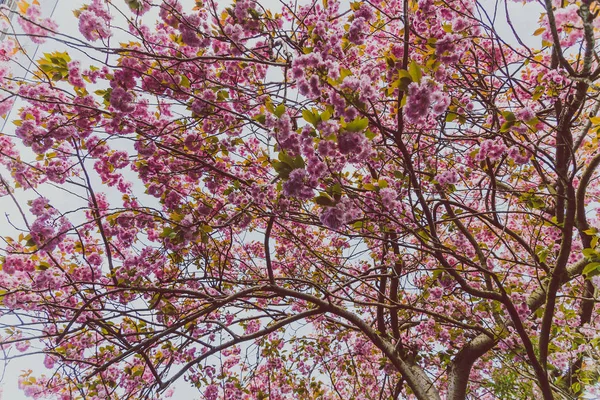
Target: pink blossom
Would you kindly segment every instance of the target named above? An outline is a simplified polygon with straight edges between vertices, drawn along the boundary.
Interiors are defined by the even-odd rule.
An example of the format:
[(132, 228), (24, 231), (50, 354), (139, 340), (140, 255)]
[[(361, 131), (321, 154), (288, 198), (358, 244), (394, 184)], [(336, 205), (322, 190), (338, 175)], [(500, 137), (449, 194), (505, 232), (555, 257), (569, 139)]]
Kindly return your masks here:
[(415, 123), (424, 119), (428, 114), (432, 102), (431, 93), (431, 86), (426, 84), (418, 84), (413, 82), (409, 85), (406, 105), (404, 108), (404, 116), (411, 122)]
[(110, 103), (115, 109), (122, 112), (127, 113), (131, 112), (135, 110), (135, 105), (133, 104), (134, 96), (121, 87), (116, 87), (118, 88), (113, 89), (111, 94)]
[(32, 4), (28, 6), (25, 15), (20, 17), (18, 20), (24, 32), (28, 34), (31, 40), (35, 43), (40, 44), (44, 43), (46, 37), (53, 33), (52, 31), (56, 31), (58, 27), (56, 23), (49, 18), (42, 18), (41, 8), (39, 4), (32, 3)]
[(480, 150), (476, 157), (477, 161), (482, 161), (488, 158), (493, 162), (499, 160), (505, 152), (506, 152), (507, 148), (502, 141), (500, 137), (499, 139), (493, 140), (489, 139), (484, 141), (480, 146)]
[(259, 320), (255, 319), (254, 319), (249, 322), (248, 323), (245, 329), (245, 333), (247, 334), (251, 334), (255, 333), (259, 331), (261, 327), (261, 324)]
[(298, 199), (304, 200), (312, 198), (314, 196), (314, 192), (312, 188), (307, 185), (307, 181), (308, 175), (304, 169), (294, 169), (290, 174), (288, 179), (283, 185), (283, 190), (286, 196), (300, 198)]
[(88, 5), (86, 9), (81, 12), (79, 16), (79, 30), (84, 37), (85, 38), (90, 41), (95, 41), (99, 39), (106, 39), (111, 36), (111, 33), (109, 25), (112, 18), (106, 8), (102, 3), (101, 0), (92, 0), (91, 4)]
[(81, 72), (80, 62), (75, 60), (68, 63), (69, 76), (68, 77), (69, 82), (74, 86), (81, 87), (85, 87), (85, 83), (82, 77)]
[(364, 17), (355, 17), (355, 18), (350, 26), (348, 33), (348, 40), (352, 43), (360, 45), (364, 42), (365, 32), (368, 32), (368, 26)]
[(212, 384), (208, 386), (207, 386), (204, 392), (204, 397), (205, 395), (206, 400), (217, 400), (219, 395), (219, 389), (217, 385)]
[(338, 135), (338, 148), (341, 154), (360, 153), (363, 151), (366, 144), (366, 138), (363, 133), (359, 132), (345, 132)]
[(192, 15), (186, 17), (182, 22), (180, 26), (181, 33), (182, 37), (182, 41), (187, 45), (193, 47), (204, 47), (210, 45), (210, 40), (202, 33), (198, 31), (198, 27), (202, 24), (199, 15)]
[(379, 191), (379, 195), (381, 196), (382, 202), (385, 208), (390, 211), (395, 211), (400, 205), (397, 199), (397, 193), (394, 189), (390, 188), (384, 188)]
[(15, 348), (20, 352), (24, 352), (28, 350), (30, 346), (30, 341), (26, 340), (24, 341), (20, 341), (16, 343)]
[(47, 209), (49, 206), (49, 201), (47, 198), (39, 197), (31, 201), (30, 210), (31, 213), (36, 216), (40, 216), (44, 215), (47, 211)]
[(336, 230), (342, 227), (342, 226), (346, 221), (346, 216), (343, 210), (337, 207), (326, 207), (324, 211), (321, 213), (320, 218), (321, 223), (328, 228)]
[(0, 116), (3, 116), (8, 114), (12, 108), (14, 103), (14, 99), (10, 97), (1, 97), (0, 100)]
[(54, 367), (55, 361), (53, 357), (49, 355), (46, 355), (44, 359), (44, 366), (48, 369), (53, 369)]
[(528, 163), (531, 158), (531, 153), (527, 150), (522, 151), (522, 149), (517, 146), (511, 146), (508, 150), (508, 156), (513, 159), (513, 161), (517, 164), (524, 164)]
[(456, 171), (452, 170), (447, 170), (449, 171), (445, 171), (440, 174), (436, 175), (435, 179), (439, 184), (443, 186), (452, 185), (458, 183), (459, 177)]

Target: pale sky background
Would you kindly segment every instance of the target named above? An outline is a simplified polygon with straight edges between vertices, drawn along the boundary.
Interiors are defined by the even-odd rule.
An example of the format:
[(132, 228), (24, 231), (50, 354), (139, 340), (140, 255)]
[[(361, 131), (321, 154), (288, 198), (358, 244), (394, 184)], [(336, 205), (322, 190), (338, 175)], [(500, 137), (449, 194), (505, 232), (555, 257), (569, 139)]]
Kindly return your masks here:
[[(0, 385), (4, 400), (23, 400), (27, 399), (17, 387), (18, 378), (22, 370), (32, 369), (36, 373), (44, 373), (43, 356), (32, 356), (30, 357), (18, 358), (9, 362)], [(508, 5), (511, 21), (525, 43), (529, 45), (538, 45), (540, 39), (530, 35), (538, 27), (537, 22), (541, 9), (537, 3), (522, 4), (509, 1)], [(81, 0), (59, 0), (54, 10), (55, 0), (39, 0), (45, 12), (49, 15), (54, 8), (53, 18), (59, 25), (59, 32), (74, 36), (80, 36), (77, 27), (77, 21), (71, 11), (81, 7), (85, 2)], [(14, 229), (7, 224), (5, 214), (14, 219), (19, 219), (17, 210), (9, 198), (0, 196), (0, 236), (10, 235), (14, 234)], [(504, 2), (498, 3), (495, 25), (508, 43), (517, 44), (515, 39), (506, 22), (506, 16), (504, 10)], [(172, 399), (201, 399), (201, 394), (195, 389), (191, 388), (182, 381), (176, 385), (176, 392)], [(36, 59), (46, 52), (63, 51), (64, 47), (51, 40), (38, 49)], [(58, 190), (54, 189), (48, 192), (44, 191), (44, 195), (50, 199), (51, 203), (60, 204), (62, 193)], [(10, 121), (15, 118), (15, 112), (18, 108), (17, 104), (4, 127), (3, 133), (12, 133), (15, 127)], [(264, 8), (279, 9), (278, 0), (260, 1)], [(26, 201), (35, 197), (30, 193), (24, 193), (20, 190), (16, 194), (23, 205)], [(493, 16), (494, 2), (490, 0), (486, 0), (482, 2), (491, 17)], [(185, 10), (190, 10), (195, 0), (182, 0)], [(124, 0), (112, 0), (119, 6), (126, 7)], [(113, 45), (119, 41), (119, 33), (111, 39)], [(70, 49), (71, 58), (76, 59), (78, 54)], [(0, 173), (6, 176), (6, 172), (0, 168)], [(0, 128), (4, 124), (0, 118)], [(229, 3), (222, 0), (223, 4)], [(34, 50), (34, 45), (29, 48)]]

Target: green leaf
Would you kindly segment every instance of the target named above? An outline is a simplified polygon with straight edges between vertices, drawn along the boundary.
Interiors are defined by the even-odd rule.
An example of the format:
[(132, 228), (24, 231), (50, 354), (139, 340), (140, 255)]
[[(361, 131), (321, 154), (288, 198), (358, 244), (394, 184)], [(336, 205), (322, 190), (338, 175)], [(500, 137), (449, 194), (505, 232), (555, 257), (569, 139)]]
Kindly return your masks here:
[(339, 202), (342, 196), (342, 188), (340, 184), (338, 183), (333, 184), (335, 185), (330, 186), (325, 189), (325, 193), (330, 197), (333, 197), (336, 203)]
[(126, 4), (128, 5), (130, 9), (134, 11), (138, 11), (142, 9), (143, 5), (142, 5), (141, 1), (137, 0), (125, 0)]
[(274, 160), (276, 161), (272, 161), (272, 163), (273, 167), (280, 177), (284, 179), (288, 179), (291, 172), (293, 168), (289, 165), (287, 163), (281, 162)]
[(516, 117), (515, 114), (509, 111), (505, 111), (503, 112), (502, 113), (503, 117), (507, 120), (505, 121), (516, 121)]
[(600, 267), (600, 262), (593, 262), (588, 264), (583, 268), (582, 274), (588, 277), (594, 276), (600, 274), (600, 270), (597, 268)]
[(155, 293), (150, 300), (148, 304), (150, 309), (154, 309), (161, 298), (162, 297), (160, 293)]
[(325, 122), (329, 120), (330, 119), (332, 115), (330, 111), (326, 110), (322, 112), (320, 116), (321, 121)]
[(446, 122), (450, 122), (454, 121), (457, 117), (458, 116), (457, 114), (452, 112), (448, 112), (447, 116), (446, 117)]
[(181, 76), (181, 80), (179, 84), (181, 86), (186, 88), (190, 88), (191, 87), (191, 83), (189, 79), (184, 75), (179, 75)]
[(290, 169), (301, 169), (305, 168), (305, 163), (301, 155), (299, 155), (293, 158), (290, 155), (283, 151), (281, 151), (278, 155), (278, 159), (282, 162), (286, 164), (292, 168)]
[[(221, 102), (227, 100), (229, 97), (229, 92), (225, 90), (221, 90), (217, 92), (217, 100)], [(284, 110), (285, 112), (285, 108), (284, 106)]]
[(270, 112), (274, 114), (275, 112), (275, 110), (273, 106), (273, 103), (270, 98), (268, 98), (265, 103), (265, 108)]
[(413, 60), (409, 65), (408, 67), (408, 71), (414, 82), (419, 82), (420, 84), (422, 77), (422, 73), (421, 69), (417, 63)]
[(365, 135), (369, 140), (373, 140), (376, 136), (376, 133), (372, 132), (369, 128), (365, 133)]
[(535, 101), (539, 100), (544, 92), (544, 87), (542, 86), (537, 86), (534, 91), (532, 96), (532, 100)]
[(37, 270), (41, 270), (42, 271), (46, 270), (50, 268), (50, 264), (47, 262), (41, 262), (36, 268)]
[(162, 238), (168, 237), (173, 233), (173, 229), (169, 227), (165, 227), (161, 233), (160, 236)]
[(292, 165), (295, 169), (304, 169), (306, 165), (301, 155), (297, 155), (293, 160)]
[(539, 258), (540, 262), (545, 263), (549, 254), (549, 253), (548, 249), (547, 249), (543, 248), (545, 249), (540, 250), (537, 254)]
[(315, 126), (317, 125), (320, 119), (318, 115), (315, 115), (312, 111), (305, 109), (307, 110), (303, 110), (302, 115), (305, 121)]
[(173, 304), (165, 300), (162, 301), (165, 303), (161, 310), (165, 315), (174, 315), (178, 314), (177, 309)]
[(405, 78), (409, 79), (412, 83), (413, 79), (411, 75), (408, 71), (404, 69), (400, 69), (399, 71), (398, 69), (398, 75), (400, 79)]
[(357, 118), (345, 126), (345, 129), (351, 132), (358, 132), (362, 131), (368, 126), (368, 122), (369, 122), (367, 118)]
[(282, 103), (275, 108), (274, 113), (279, 119), (284, 113), (286, 109), (285, 105)]
[(286, 153), (285, 151), (281, 151), (278, 155), (278, 159), (282, 162), (283, 162), (291, 166), (293, 165), (293, 158)]
[(587, 258), (591, 258), (595, 257), (597, 253), (596, 252), (594, 249), (590, 248), (586, 248), (582, 250), (583, 255)]
[(514, 120), (512, 121), (507, 121), (503, 123), (500, 129), (500, 132), (505, 132), (509, 130), (515, 125), (515, 121)]
[(132, 368), (132, 376), (135, 377), (142, 376), (144, 372), (144, 367), (137, 365)]
[[(393, 87), (398, 87), (400, 91), (406, 92), (407, 91), (409, 86), (412, 82), (412, 78), (403, 77), (394, 82), (390, 88), (387, 88), (390, 96), (393, 92)], [(402, 97), (405, 98), (406, 96)]]
[(334, 200), (329, 197), (329, 196), (325, 194), (322, 194), (318, 196), (313, 200), (318, 204), (324, 206), (334, 206), (335, 204)]

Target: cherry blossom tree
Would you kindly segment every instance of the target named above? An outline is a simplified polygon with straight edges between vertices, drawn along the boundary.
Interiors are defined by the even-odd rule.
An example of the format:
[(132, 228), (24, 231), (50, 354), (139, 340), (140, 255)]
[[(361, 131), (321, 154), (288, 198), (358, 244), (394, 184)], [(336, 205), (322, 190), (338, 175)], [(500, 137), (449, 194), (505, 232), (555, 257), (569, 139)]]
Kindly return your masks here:
[[(192, 385), (204, 399), (574, 399), (596, 391), (600, 374), (600, 319), (597, 306), (600, 269), (599, 218), (600, 59), (594, 43), (600, 32), (599, 4), (589, 0), (546, 0), (536, 3), (541, 19), (530, 33), (539, 39), (539, 47), (526, 47), (509, 17), (505, 22), (516, 42), (497, 31), (492, 14), (505, 3), (485, 7), (473, 0), (282, 1), (269, 9), (258, 0), (180, 2), (176, 0), (91, 0), (75, 11), (80, 34), (72, 37), (40, 12), (38, 3), (22, 3), (1, 26), (6, 38), (0, 45), (0, 113), (12, 115), (0, 138), (1, 196), (18, 211), (7, 216), (0, 261), (1, 346), (5, 360), (43, 353), (45, 373), (24, 372), (18, 384), (29, 397), (48, 399), (168, 398), (175, 386)], [(21, 79), (9, 67), (24, 38), (44, 45)]]

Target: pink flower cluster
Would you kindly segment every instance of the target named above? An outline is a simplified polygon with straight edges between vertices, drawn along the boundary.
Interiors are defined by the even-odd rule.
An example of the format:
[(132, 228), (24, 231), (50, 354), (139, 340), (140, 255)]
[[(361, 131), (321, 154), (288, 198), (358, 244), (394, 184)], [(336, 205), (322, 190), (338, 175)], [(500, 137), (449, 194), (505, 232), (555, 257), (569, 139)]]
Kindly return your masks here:
[(33, 273), (35, 270), (35, 266), (32, 260), (21, 254), (8, 254), (5, 259), (2, 270), (5, 273), (11, 275), (15, 274), (15, 272), (22, 272)]
[(301, 144), (300, 141), (301, 137), (293, 129), (292, 121), (289, 114), (285, 113), (278, 119), (273, 121), (272, 125), (276, 135), (277, 141), (280, 147), (291, 155), (296, 155), (300, 154), (300, 148)]
[(459, 177), (456, 171), (453, 170), (443, 171), (442, 173), (435, 176), (435, 180), (441, 185), (443, 186), (452, 185), (458, 183)]
[(233, 10), (233, 14), (235, 18), (236, 26), (250, 31), (255, 30), (260, 26), (255, 16), (259, 15), (256, 5), (261, 3), (259, 3), (255, 0), (237, 0), (234, 4)]
[(0, 97), (0, 116), (3, 116), (7, 114), (11, 110), (14, 103), (14, 99), (9, 96), (5, 96), (7, 97)]
[(42, 18), (40, 5), (33, 3), (28, 7), (25, 15), (20, 17), (18, 21), (24, 31), (34, 43), (42, 44), (52, 31), (56, 31), (58, 27), (56, 23), (49, 18)]
[(356, 15), (350, 26), (348, 33), (348, 40), (352, 43), (359, 45), (363, 43), (365, 39), (365, 32), (368, 32), (368, 26), (365, 19), (362, 17), (356, 17)]
[(82, 77), (81, 72), (80, 61), (75, 60), (68, 63), (68, 80), (73, 86), (80, 87), (85, 87), (85, 82)]
[(111, 94), (110, 101), (111, 106), (116, 110), (125, 113), (129, 113), (135, 110), (134, 98), (133, 94), (127, 91), (120, 86), (113, 89)]
[(515, 163), (520, 165), (528, 163), (531, 158), (531, 154), (528, 150), (522, 151), (519, 147), (515, 145), (516, 146), (511, 146), (508, 150), (508, 155)]
[(529, 107), (523, 107), (515, 112), (516, 117), (520, 120), (527, 122), (535, 118), (535, 114), (533, 110)]
[(198, 116), (204, 116), (210, 112), (211, 107), (211, 103), (213, 103), (217, 100), (217, 96), (213, 90), (207, 89), (201, 92), (200, 98), (194, 100), (191, 105), (191, 109), (194, 114)]
[(69, 172), (72, 167), (66, 160), (56, 158), (50, 161), (44, 168), (46, 175), (50, 181), (61, 184), (64, 183), (69, 176)]
[(52, 137), (48, 136), (44, 130), (36, 125), (35, 121), (29, 120), (25, 120), (15, 131), (16, 136), (21, 139), (24, 145), (32, 148), (36, 153), (40, 154), (45, 152), (50, 149), (54, 141)]
[[(567, 47), (573, 45), (583, 38), (584, 33), (582, 27), (581, 19), (578, 14), (579, 8), (578, 4), (572, 3), (563, 8), (559, 8), (554, 11), (554, 15), (557, 33), (559, 34), (561, 45)], [(552, 31), (548, 22), (547, 16), (545, 16), (543, 24), (545, 25), (546, 29), (542, 35), (542, 39), (549, 42), (553, 43)], [(573, 29), (573, 27), (577, 27), (577, 29)]]
[(308, 54), (299, 56), (293, 60), (291, 73), (292, 77), (297, 80), (298, 90), (303, 96), (312, 97), (317, 97), (321, 95), (321, 87), (322, 85), (317, 74), (311, 76), (311, 72), (317, 70), (326, 71), (333, 80), (339, 76), (339, 64), (335, 61), (330, 59), (324, 60), (319, 53), (310, 53)]
[(295, 197), (304, 200), (312, 198), (314, 196), (314, 192), (312, 188), (308, 186), (308, 175), (304, 169), (294, 169), (290, 174), (288, 180), (283, 183), (282, 187), (285, 195), (289, 197)]
[(486, 140), (481, 144), (479, 152), (475, 158), (478, 161), (484, 161), (487, 157), (490, 161), (494, 162), (499, 160), (507, 150), (506, 146), (500, 137), (495, 140), (490, 139)]
[(99, 39), (105, 39), (111, 36), (110, 26), (109, 25), (112, 18), (106, 7), (102, 4), (101, 0), (92, 0), (90, 4), (83, 10), (79, 16), (79, 30), (84, 37), (85, 38), (90, 41), (95, 41)]
[(440, 91), (436, 84), (430, 81), (419, 84), (414, 82), (409, 85), (406, 105), (404, 108), (404, 115), (409, 122), (416, 123), (421, 123), (425, 121), (430, 114), (437, 116), (445, 112), (450, 103), (450, 97), (446, 94)]
[(450, 64), (458, 62), (463, 52), (459, 45), (463, 35), (457, 34), (446, 34), (436, 42), (436, 55), (440, 61), (446, 64)]
[(340, 202), (333, 207), (326, 207), (320, 216), (320, 220), (323, 225), (331, 229), (336, 230), (341, 228), (345, 224), (360, 217), (361, 211), (347, 198), (343, 198)]
[(323, 225), (331, 229), (336, 230), (346, 223), (346, 216), (343, 210), (337, 207), (326, 207), (320, 216), (320, 220)]
[(258, 332), (261, 328), (261, 323), (258, 319), (254, 319), (248, 323), (245, 328), (245, 334), (249, 335)]
[(176, 26), (179, 20), (176, 16), (181, 15), (182, 10), (182, 6), (178, 0), (165, 0), (161, 2), (160, 7), (159, 16), (167, 25), (172, 26)]
[(206, 47), (210, 45), (210, 39), (205, 35), (199, 31), (199, 28), (204, 25), (205, 30), (208, 30), (208, 26), (205, 22), (203, 23), (199, 15), (190, 15), (185, 17), (180, 25), (180, 28), (182, 40), (186, 45), (193, 47)]
[(382, 203), (386, 210), (393, 212), (397, 211), (398, 208), (401, 207), (401, 203), (397, 199), (398, 195), (395, 189), (389, 188), (384, 188), (379, 191), (379, 195), (381, 196)]
[[(377, 92), (372, 80), (370, 76), (365, 74), (358, 78), (354, 76), (349, 76), (344, 79), (340, 88), (345, 90), (349, 92), (358, 94), (359, 100), (364, 103), (368, 103), (375, 100), (377, 96)], [(357, 115), (345, 115), (349, 119), (354, 119)]]
[(31, 229), (30, 233), (33, 240), (39, 248), (47, 252), (53, 251), (62, 239), (66, 233), (72, 226), (66, 218), (57, 216), (57, 210), (50, 206), (47, 199), (41, 197), (32, 201), (30, 210), (32, 214), (37, 217), (31, 225)]
[(345, 155), (352, 154), (357, 154), (362, 153), (366, 144), (367, 140), (365, 136), (362, 132), (341, 132), (338, 136), (338, 148), (340, 153)]

